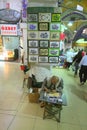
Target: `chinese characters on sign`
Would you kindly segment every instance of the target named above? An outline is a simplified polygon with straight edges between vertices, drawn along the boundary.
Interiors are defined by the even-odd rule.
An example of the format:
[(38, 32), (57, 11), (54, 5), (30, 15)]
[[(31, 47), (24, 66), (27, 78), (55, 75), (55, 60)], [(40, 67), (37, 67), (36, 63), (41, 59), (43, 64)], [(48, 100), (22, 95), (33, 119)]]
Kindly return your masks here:
[(17, 25), (3, 25), (5, 24), (1, 25), (1, 35), (17, 35)]

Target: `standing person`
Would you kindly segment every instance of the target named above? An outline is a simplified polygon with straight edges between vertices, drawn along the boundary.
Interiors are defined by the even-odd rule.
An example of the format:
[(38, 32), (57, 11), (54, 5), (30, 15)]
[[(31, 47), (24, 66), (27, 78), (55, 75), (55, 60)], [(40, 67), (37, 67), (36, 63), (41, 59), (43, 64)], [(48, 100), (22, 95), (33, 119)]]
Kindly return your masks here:
[(66, 67), (69, 71), (70, 66), (71, 66), (73, 61), (74, 53), (72, 49), (69, 49), (66, 54)]
[(87, 52), (86, 50), (86, 55), (83, 56), (79, 64), (80, 70), (79, 72), (80, 82), (82, 86), (86, 81), (87, 77)]
[(74, 69), (75, 67), (74, 72), (74, 78), (76, 76), (79, 68), (79, 64), (82, 58), (82, 51), (81, 50), (76, 54), (78, 55), (75, 55), (74, 59), (73, 57)]

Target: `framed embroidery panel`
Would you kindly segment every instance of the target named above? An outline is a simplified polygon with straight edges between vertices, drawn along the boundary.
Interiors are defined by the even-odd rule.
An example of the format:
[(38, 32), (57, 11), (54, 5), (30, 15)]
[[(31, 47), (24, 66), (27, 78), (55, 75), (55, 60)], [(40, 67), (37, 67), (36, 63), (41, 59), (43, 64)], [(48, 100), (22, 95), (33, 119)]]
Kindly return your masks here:
[(27, 17), (28, 21), (29, 22), (38, 22), (38, 14), (29, 14), (27, 15), (28, 19)]
[(49, 62), (52, 63), (58, 63), (59, 59), (59, 57), (49, 57)]
[(42, 31), (48, 31), (49, 29), (49, 23), (39, 23), (39, 30)]
[(38, 31), (28, 31), (28, 39), (38, 39)]
[(38, 41), (36, 40), (29, 40), (29, 47), (38, 47)]
[(47, 48), (49, 45), (49, 41), (47, 40), (43, 40), (39, 41), (39, 46), (42, 48)]
[(51, 15), (52, 19), (51, 21), (54, 22), (60, 22), (61, 20), (61, 16), (60, 18), (61, 14), (59, 13), (53, 13), (51, 14), (52, 16)]
[(48, 54), (48, 49), (39, 49), (39, 55), (42, 56), (47, 56)]
[(50, 31), (60, 31), (61, 29), (61, 24), (59, 23), (50, 23)]
[(48, 57), (43, 56), (42, 58), (40, 55), (39, 60), (39, 62), (43, 63), (45, 63), (43, 62), (48, 63)]
[(34, 31), (38, 30), (38, 24), (36, 23), (28, 23), (28, 30), (33, 30), (31, 31), (36, 30)]
[(51, 22), (51, 13), (39, 13), (39, 22)]
[(49, 56), (59, 56), (59, 48), (49, 48)]
[(45, 40), (49, 40), (50, 36), (50, 32), (48, 31), (39, 31), (39, 39), (42, 40), (42, 39)]
[(50, 44), (50, 48), (58, 48), (59, 46), (59, 42), (57, 41), (50, 41), (49, 46)]
[(50, 40), (59, 40), (60, 38), (60, 32), (50, 32)]
[(38, 48), (29, 48), (29, 54), (33, 54), (34, 55), (38, 54)]
[(33, 55), (29, 55), (29, 62), (38, 62), (38, 56)]

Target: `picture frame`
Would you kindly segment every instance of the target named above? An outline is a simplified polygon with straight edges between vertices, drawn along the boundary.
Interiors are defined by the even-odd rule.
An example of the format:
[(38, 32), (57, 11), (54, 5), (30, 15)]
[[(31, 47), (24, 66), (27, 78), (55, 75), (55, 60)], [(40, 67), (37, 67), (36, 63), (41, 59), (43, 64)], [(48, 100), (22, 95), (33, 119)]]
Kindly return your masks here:
[(39, 32), (38, 36), (40, 40), (49, 40), (50, 38), (50, 32), (48, 31), (39, 31)]
[(61, 29), (61, 24), (59, 23), (50, 23), (50, 31), (60, 31)]
[(59, 13), (52, 13), (51, 16), (52, 19), (50, 20), (53, 22), (60, 22), (61, 20), (61, 14)]
[(39, 13), (39, 22), (51, 22), (51, 13)]
[(48, 63), (48, 58), (49, 57), (45, 56), (40, 57), (42, 56), (39, 57), (39, 62), (43, 63), (45, 63), (43, 62)]
[(39, 23), (39, 30), (42, 31), (48, 31), (49, 29), (49, 23), (46, 23), (42, 22), (44, 23)]
[(40, 47), (39, 51), (39, 55), (42, 56), (48, 56), (48, 49), (41, 49)]
[(60, 38), (60, 32), (50, 32), (50, 40), (59, 40)]
[(29, 54), (33, 54), (34, 55), (38, 54), (38, 48), (29, 48)]
[(58, 63), (59, 61), (59, 57), (49, 57), (49, 63)]
[(28, 31), (28, 39), (38, 39), (38, 31)]
[(29, 14), (27, 15), (28, 19), (27, 17), (28, 21), (29, 22), (37, 22), (38, 20), (38, 14)]
[(59, 48), (49, 48), (49, 56), (59, 56)]
[(38, 24), (36, 23), (28, 23), (28, 28), (27, 26), (28, 30), (33, 30), (37, 31), (38, 29)]
[(47, 48), (49, 45), (49, 41), (47, 40), (43, 40), (39, 41), (39, 46), (42, 48)]
[(29, 55), (29, 62), (34, 62), (38, 63), (38, 56), (36, 55)]
[(36, 40), (29, 40), (29, 47), (38, 47), (38, 41)]
[(57, 41), (50, 41), (49, 45), (51, 49), (52, 48), (59, 48), (59, 42)]

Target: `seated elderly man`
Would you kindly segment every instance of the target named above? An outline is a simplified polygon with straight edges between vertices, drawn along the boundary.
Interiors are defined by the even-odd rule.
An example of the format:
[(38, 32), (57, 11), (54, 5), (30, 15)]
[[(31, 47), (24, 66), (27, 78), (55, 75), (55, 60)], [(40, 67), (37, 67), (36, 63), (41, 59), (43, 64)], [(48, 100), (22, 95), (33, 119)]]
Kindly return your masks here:
[[(63, 79), (57, 76), (53, 76), (49, 78), (45, 78), (41, 88), (40, 94), (40, 98), (42, 98), (43, 97), (45, 92), (49, 93), (50, 92), (58, 92), (62, 94), (63, 86)], [(41, 103), (41, 107), (43, 107), (43, 103)]]

